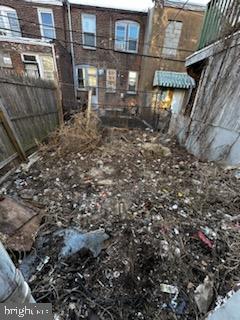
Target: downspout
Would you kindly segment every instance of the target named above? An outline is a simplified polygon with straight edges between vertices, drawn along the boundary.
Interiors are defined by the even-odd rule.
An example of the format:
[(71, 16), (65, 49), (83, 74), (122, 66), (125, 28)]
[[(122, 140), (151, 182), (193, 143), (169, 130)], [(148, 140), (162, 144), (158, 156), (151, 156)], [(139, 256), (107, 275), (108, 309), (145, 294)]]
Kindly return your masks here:
[(72, 71), (73, 75), (74, 87), (75, 98), (77, 98), (77, 91), (75, 69), (75, 60), (74, 49), (73, 38), (72, 25), (71, 10), (71, 6), (69, 2), (69, 0), (65, 0), (67, 5), (67, 10), (69, 29), (69, 30), (70, 48), (72, 60)]

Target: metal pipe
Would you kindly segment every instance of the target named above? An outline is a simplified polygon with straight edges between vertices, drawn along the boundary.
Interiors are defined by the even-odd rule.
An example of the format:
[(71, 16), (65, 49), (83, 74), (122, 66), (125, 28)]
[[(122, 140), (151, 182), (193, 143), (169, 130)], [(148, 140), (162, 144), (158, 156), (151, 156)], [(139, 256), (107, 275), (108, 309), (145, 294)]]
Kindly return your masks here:
[(20, 271), (16, 268), (4, 247), (0, 241), (0, 303), (6, 302), (7, 303), (35, 303), (35, 301), (31, 294), (31, 291), (28, 285), (25, 281)]
[(72, 67), (73, 77), (74, 85), (75, 99), (77, 96), (76, 82), (75, 67), (75, 60), (74, 47), (73, 40), (72, 23), (71, 10), (71, 6), (68, 0), (65, 0), (67, 5), (68, 22), (69, 26), (69, 32), (70, 44), (70, 48), (72, 60)]

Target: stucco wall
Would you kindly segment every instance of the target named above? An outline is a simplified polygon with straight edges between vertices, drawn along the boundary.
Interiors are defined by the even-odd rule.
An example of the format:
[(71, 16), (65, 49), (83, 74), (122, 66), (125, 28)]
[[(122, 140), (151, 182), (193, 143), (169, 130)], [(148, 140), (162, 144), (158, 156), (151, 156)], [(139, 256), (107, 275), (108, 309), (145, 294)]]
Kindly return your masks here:
[[(240, 66), (239, 62), (240, 50), (240, 33), (239, 33), (237, 42), (235, 34), (234, 41), (230, 38), (226, 39), (224, 45), (224, 50), (214, 52), (214, 47), (212, 51), (213, 53), (206, 61), (206, 65), (203, 70), (193, 108), (189, 119), (181, 115), (178, 120), (177, 134), (180, 141), (189, 151), (201, 159), (206, 160), (220, 161), (225, 164), (234, 165), (240, 163)], [(194, 68), (193, 64), (190, 68)]]

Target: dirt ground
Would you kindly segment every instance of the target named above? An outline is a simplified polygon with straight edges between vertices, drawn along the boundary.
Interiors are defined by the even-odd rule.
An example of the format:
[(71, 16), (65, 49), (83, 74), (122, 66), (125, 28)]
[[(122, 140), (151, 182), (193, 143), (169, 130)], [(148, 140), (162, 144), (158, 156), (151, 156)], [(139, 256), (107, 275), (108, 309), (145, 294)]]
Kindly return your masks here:
[[(213, 309), (219, 296), (223, 296), (239, 282), (240, 266), (239, 252), (240, 240), (240, 197), (239, 193), (240, 181), (234, 175), (236, 171), (226, 171), (214, 164), (200, 162), (177, 145), (175, 141), (148, 131), (110, 129), (105, 135), (103, 140), (93, 151), (81, 152), (77, 150), (61, 154), (52, 147), (40, 153), (40, 159), (28, 170), (17, 170), (3, 186), (2, 192), (11, 196), (21, 198), (46, 212), (34, 246), (42, 263), (41, 267), (32, 271), (29, 283), (37, 302), (51, 302), (57, 319), (88, 319), (92, 320), (135, 319), (204, 319), (205, 315), (200, 312), (194, 299), (194, 291), (204, 280), (207, 275), (213, 279), (213, 290), (209, 303), (209, 310)], [(58, 259), (59, 245), (51, 238), (54, 231), (70, 227), (85, 232), (102, 228), (111, 237), (105, 243), (105, 247), (95, 259), (90, 252), (79, 252), (66, 259)], [(161, 143), (170, 149), (171, 154), (167, 154), (168, 149), (158, 150), (146, 148), (146, 143)], [(177, 288), (177, 295), (163, 292), (161, 284), (168, 284)], [(48, 243), (44, 246), (37, 247), (37, 240), (43, 236), (48, 237)], [(15, 252), (15, 262), (19, 264), (24, 257)]]

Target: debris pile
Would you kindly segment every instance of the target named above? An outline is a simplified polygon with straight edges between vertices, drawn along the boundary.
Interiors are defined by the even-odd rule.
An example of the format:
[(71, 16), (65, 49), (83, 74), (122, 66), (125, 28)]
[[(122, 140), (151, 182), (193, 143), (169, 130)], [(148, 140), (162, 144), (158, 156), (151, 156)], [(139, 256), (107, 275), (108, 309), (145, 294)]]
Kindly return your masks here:
[[(240, 180), (234, 176), (234, 171), (226, 171), (211, 163), (201, 163), (167, 137), (160, 137), (155, 133), (133, 130), (109, 129), (108, 134), (101, 135), (101, 144), (96, 143), (94, 148), (79, 148), (70, 141), (71, 149), (64, 153), (59, 151), (60, 138), (55, 146), (50, 143), (50, 147), (39, 154), (40, 158), (27, 171), (17, 170), (3, 186), (2, 193), (17, 198), (22, 198), (26, 202), (43, 210), (44, 216), (33, 248), (24, 258), (15, 252), (16, 259), (30, 286), (37, 302), (51, 302), (58, 319), (70, 320), (77, 319), (103, 320), (124, 319), (143, 319), (147, 320), (164, 319), (200, 319), (216, 306), (219, 297), (224, 297), (239, 282), (240, 268), (239, 250), (240, 240), (240, 198), (239, 194)], [(85, 236), (92, 238), (96, 231), (102, 235), (96, 238), (94, 244), (86, 240)]]

